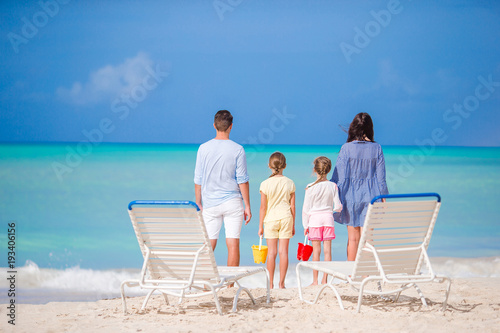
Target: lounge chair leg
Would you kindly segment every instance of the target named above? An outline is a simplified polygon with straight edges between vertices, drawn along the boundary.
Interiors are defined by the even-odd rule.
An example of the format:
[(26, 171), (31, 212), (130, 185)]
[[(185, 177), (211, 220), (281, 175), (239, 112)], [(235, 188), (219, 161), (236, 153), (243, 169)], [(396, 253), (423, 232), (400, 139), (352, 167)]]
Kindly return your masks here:
[(182, 305), (181, 304), (184, 298), (185, 292), (186, 290), (184, 289), (182, 290), (181, 291), (179, 296), (178, 305)]
[(252, 301), (252, 302), (255, 306), (256, 303), (254, 298), (249, 289), (244, 287), (241, 287), (243, 291), (245, 291), (248, 295)]
[(301, 281), (300, 274), (300, 264), (297, 264), (296, 269), (296, 273), (298, 285), (299, 298), (301, 301), (305, 301), (304, 300), (302, 293)]
[(123, 312), (125, 314), (127, 314), (126, 301), (126, 300), (124, 292), (124, 287), (127, 283), (125, 280), (121, 285), (121, 296), (122, 300)]
[(298, 284), (299, 297), (301, 301), (302, 301), (309, 304), (315, 304), (317, 301), (321, 293), (327, 285), (323, 286), (319, 292), (317, 294), (314, 301), (312, 302), (304, 299), (302, 292), (301, 280), (300, 275), (300, 262), (296, 267), (296, 272)]
[(233, 300), (233, 305), (232, 312), (237, 312), (237, 304), (239, 296), (241, 292), (241, 291), (245, 291), (248, 295), (252, 301), (254, 305), (256, 304), (254, 299), (252, 295), (248, 289), (244, 287), (242, 287), (236, 280), (236, 283), (239, 287)]
[(451, 279), (447, 278), (448, 277), (443, 277), (443, 281), (446, 280), (448, 282), (447, 285), (445, 297), (445, 299), (443, 303), (442, 311), (444, 312), (446, 310), (447, 302), (449, 295), (451, 287)]
[(408, 285), (403, 284), (403, 286), (402, 284), (400, 288), (402, 289), (394, 296), (394, 303), (398, 302), (400, 296), (404, 288), (405, 289), (406, 289)]
[[(386, 301), (390, 301), (392, 300), (388, 297), (383, 295), (379, 295), (380, 298)], [(382, 286), (380, 281), (377, 282), (379, 292), (381, 293), (383, 292), (382, 290)]]
[(134, 280), (127, 280), (122, 282), (120, 287), (121, 291), (121, 294), (123, 309), (124, 314), (127, 314), (126, 300), (125, 296), (125, 292), (124, 288), (125, 286), (130, 287), (138, 286), (139, 284), (139, 282)]
[(235, 296), (233, 300), (233, 303), (232, 312), (237, 312), (237, 303), (239, 295), (242, 289), (241, 286), (237, 291)]
[(152, 289), (147, 295), (143, 303), (140, 311), (143, 312), (146, 306), (146, 305), (150, 298), (153, 293), (156, 289)]
[[(340, 297), (340, 295), (337, 290), (331, 283), (327, 283), (320, 289), (316, 295), (316, 298), (311, 302), (304, 300), (304, 302), (311, 304), (316, 304), (318, 301), (321, 294), (325, 288), (330, 288), (335, 293), (335, 297), (337, 297), (337, 300), (341, 309), (344, 310), (344, 304), (342, 304), (342, 300)], [(333, 281), (335, 279), (332, 279), (332, 283)]]
[(216, 305), (217, 310), (219, 314), (219, 315), (223, 315), (217, 293), (215, 289), (211, 285), (209, 286), (214, 296), (214, 298)]
[(164, 299), (167, 305), (170, 305), (167, 295), (168, 294), (162, 293)]
[(358, 297), (358, 301), (357, 306), (356, 313), (359, 313), (360, 311), (362, 301), (363, 291), (363, 287), (365, 286), (361, 286)]
[(358, 298), (358, 301), (356, 313), (359, 313), (360, 311), (361, 306), (362, 302), (363, 292), (365, 284), (370, 281), (370, 278), (367, 278), (363, 280), (360, 286)]
[(311, 304), (316, 304), (319, 299), (319, 298), (321, 294), (328, 285), (324, 285), (318, 292), (316, 295), (316, 296), (312, 302)]
[(216, 306), (217, 311), (219, 315), (223, 315), (223, 314), (218, 297), (217, 292), (213, 285), (206, 283), (205, 285), (207, 289), (209, 289), (212, 293), (214, 297), (214, 299)]
[(424, 296), (420, 288), (414, 283), (413, 286), (417, 291), (420, 297), (422, 304), (426, 307), (428, 306)]
[(331, 282), (327, 284), (328, 288), (329, 286), (331, 290), (332, 289), (335, 294), (339, 304), (339, 307), (343, 310), (345, 310), (343, 306), (343, 304), (340, 295), (336, 289), (333, 285), (333, 280), (334, 282), (335, 278), (332, 278)]
[(320, 289), (315, 298), (313, 302), (304, 299), (302, 292), (302, 289), (300, 275), (300, 265), (299, 263), (296, 267), (296, 273), (298, 285), (299, 296), (300, 300), (309, 304), (316, 304), (320, 296), (324, 289), (328, 287), (333, 290), (335, 294), (339, 304), (339, 306), (343, 311), (344, 309), (343, 304), (340, 295), (336, 289), (333, 285), (335, 278), (336, 277), (332, 277), (332, 279)]

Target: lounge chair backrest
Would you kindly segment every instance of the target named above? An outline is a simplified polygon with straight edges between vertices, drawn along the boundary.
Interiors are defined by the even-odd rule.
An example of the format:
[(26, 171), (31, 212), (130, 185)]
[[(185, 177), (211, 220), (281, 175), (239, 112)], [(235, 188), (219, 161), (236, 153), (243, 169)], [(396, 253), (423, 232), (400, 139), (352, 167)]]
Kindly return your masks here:
[[(368, 276), (385, 274), (385, 276), (407, 274), (411, 275), (419, 274), (422, 266), (440, 207), (440, 198), (437, 194), (438, 200), (421, 200), (386, 202), (376, 202), (380, 197), (374, 198), (368, 208), (362, 235), (360, 241), (352, 277), (354, 281), (359, 281)], [(374, 252), (367, 250), (374, 248), (379, 258), (377, 263)], [(430, 196), (424, 194), (416, 196)], [(401, 197), (412, 197), (411, 195)]]
[[(146, 261), (150, 279), (156, 280), (168, 278), (181, 281), (208, 280), (218, 283), (220, 279), (215, 259), (199, 207), (195, 203), (188, 201), (134, 201), (129, 204), (129, 213), (144, 259), (150, 249), (150, 260)], [(193, 277), (191, 272), (195, 272)]]

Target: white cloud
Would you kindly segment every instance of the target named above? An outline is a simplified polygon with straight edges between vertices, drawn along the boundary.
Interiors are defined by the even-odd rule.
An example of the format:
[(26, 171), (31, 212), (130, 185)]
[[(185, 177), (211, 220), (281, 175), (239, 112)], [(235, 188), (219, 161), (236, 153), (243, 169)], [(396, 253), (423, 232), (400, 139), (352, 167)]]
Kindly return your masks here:
[(141, 83), (143, 79), (148, 73), (146, 69), (153, 67), (153, 62), (146, 53), (140, 52), (135, 57), (126, 59), (122, 63), (115, 66), (111, 65), (104, 66), (90, 73), (88, 80), (84, 83), (78, 82), (74, 82), (71, 88), (59, 87), (56, 91), (57, 97), (64, 101), (72, 104), (81, 105), (95, 104), (101, 102), (110, 100), (125, 92), (129, 91), (135, 86)]

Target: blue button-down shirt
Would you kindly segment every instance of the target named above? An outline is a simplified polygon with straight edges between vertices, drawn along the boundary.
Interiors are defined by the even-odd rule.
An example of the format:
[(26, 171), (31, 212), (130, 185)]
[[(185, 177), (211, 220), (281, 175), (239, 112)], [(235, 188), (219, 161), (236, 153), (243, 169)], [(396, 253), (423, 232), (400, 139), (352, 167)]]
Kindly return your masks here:
[(340, 198), (343, 208), (339, 216), (336, 215), (335, 221), (351, 226), (358, 227), (363, 226), (369, 202), (376, 196), (381, 195), (388, 194), (386, 179), (385, 161), (381, 146), (377, 143), (364, 141), (353, 141), (343, 145), (339, 153), (331, 180), (337, 184), (339, 189)]

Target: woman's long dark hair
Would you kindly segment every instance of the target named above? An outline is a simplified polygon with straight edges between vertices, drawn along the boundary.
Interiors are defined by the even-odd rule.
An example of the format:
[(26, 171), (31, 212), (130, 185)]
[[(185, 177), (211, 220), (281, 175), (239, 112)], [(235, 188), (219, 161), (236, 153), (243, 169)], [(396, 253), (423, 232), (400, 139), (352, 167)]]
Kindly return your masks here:
[(351, 142), (356, 140), (359, 141), (367, 141), (367, 139), (374, 143), (374, 136), (373, 123), (371, 118), (368, 113), (358, 113), (354, 118), (349, 127), (348, 133), (348, 137), (347, 142)]

